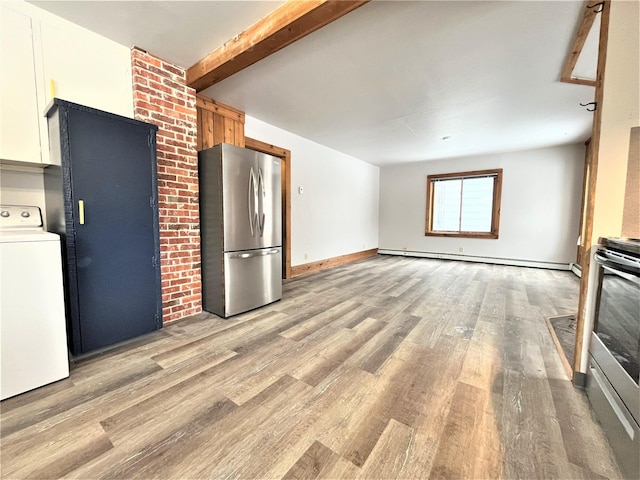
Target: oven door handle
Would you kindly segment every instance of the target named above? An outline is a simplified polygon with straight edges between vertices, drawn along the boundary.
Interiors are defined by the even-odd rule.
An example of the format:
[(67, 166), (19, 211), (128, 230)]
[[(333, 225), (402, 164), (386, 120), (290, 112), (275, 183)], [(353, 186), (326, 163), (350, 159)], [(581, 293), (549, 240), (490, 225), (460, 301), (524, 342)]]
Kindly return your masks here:
[(614, 262), (610, 258), (606, 257), (598, 252), (596, 252), (594, 256), (596, 262), (602, 266), (602, 268), (635, 284), (640, 284), (640, 277), (637, 276), (622, 270), (621, 269), (621, 264)]
[(618, 265), (631, 268), (640, 271), (640, 259), (621, 254), (610, 250), (598, 249), (595, 254), (595, 258), (599, 263), (603, 263), (607, 262), (613, 265)]
[(609, 259), (598, 251), (596, 251), (594, 255), (594, 258), (597, 263), (603, 265), (608, 265), (611, 263)]

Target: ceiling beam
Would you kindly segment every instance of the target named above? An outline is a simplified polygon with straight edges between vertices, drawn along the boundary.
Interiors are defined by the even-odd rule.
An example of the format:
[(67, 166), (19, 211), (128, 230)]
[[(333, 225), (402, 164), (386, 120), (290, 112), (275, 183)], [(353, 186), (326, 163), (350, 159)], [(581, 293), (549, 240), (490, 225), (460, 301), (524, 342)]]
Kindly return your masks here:
[(187, 70), (187, 84), (199, 92), (230, 76), (343, 16), (368, 2), (370, 0), (290, 0), (206, 56)]

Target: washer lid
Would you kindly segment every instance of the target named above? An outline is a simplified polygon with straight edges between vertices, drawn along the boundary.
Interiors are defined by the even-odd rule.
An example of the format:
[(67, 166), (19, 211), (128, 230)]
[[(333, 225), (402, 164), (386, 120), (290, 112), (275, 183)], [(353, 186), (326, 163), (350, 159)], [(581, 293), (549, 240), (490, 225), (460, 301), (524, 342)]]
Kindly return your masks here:
[(0, 243), (5, 244), (13, 243), (36, 242), (50, 242), (52, 241), (59, 242), (59, 235), (39, 229), (31, 230), (4, 230), (0, 229)]

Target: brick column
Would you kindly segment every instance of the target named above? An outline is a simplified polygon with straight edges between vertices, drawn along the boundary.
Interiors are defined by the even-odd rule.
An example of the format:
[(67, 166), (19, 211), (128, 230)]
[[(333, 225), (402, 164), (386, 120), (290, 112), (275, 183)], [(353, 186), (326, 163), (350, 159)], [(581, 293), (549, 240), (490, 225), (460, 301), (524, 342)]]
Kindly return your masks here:
[(157, 140), (158, 186), (163, 310), (163, 323), (171, 322), (201, 311), (201, 271), (196, 138), (197, 132), (197, 119), (195, 90), (186, 86), (186, 74), (184, 69), (162, 60), (134, 46), (131, 53), (135, 118), (158, 126)]

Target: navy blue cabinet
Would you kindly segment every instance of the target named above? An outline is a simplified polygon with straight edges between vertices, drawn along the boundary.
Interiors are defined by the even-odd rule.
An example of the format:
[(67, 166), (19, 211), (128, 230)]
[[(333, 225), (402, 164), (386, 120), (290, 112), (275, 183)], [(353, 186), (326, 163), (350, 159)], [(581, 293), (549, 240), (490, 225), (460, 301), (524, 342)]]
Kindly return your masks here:
[(66, 303), (70, 351), (75, 355), (97, 350), (158, 329), (162, 326), (159, 238), (157, 198), (156, 126), (58, 99), (54, 100), (47, 113), (52, 164), (44, 172), (47, 229), (62, 235)]

